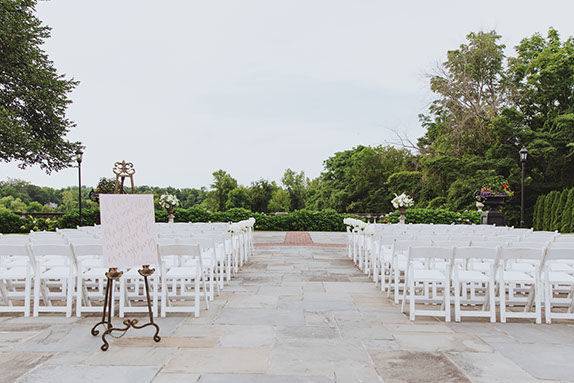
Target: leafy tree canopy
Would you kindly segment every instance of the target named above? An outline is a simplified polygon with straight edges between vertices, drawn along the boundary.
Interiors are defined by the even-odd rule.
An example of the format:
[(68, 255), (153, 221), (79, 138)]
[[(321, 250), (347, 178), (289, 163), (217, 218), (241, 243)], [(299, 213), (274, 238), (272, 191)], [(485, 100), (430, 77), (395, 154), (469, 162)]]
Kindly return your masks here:
[(75, 124), (66, 117), (66, 109), (71, 102), (68, 96), (78, 83), (58, 73), (42, 47), (43, 42), (50, 37), (50, 28), (42, 24), (35, 14), (36, 0), (0, 0), (0, 161), (16, 161), (22, 168), (37, 164), (48, 173), (67, 167), (79, 144), (68, 141), (65, 136)]

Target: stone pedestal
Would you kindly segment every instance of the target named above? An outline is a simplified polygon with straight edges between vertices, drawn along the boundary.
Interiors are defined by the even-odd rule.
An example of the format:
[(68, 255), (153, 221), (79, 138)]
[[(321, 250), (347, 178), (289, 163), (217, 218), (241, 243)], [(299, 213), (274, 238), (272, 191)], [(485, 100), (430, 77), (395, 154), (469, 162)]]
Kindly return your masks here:
[(481, 223), (484, 224), (499, 226), (505, 226), (506, 224), (505, 219), (503, 215), (498, 209), (504, 204), (507, 197), (503, 195), (484, 197), (478, 200), (483, 203), (487, 209), (486, 211), (482, 212), (481, 217)]
[(499, 226), (504, 226), (506, 225), (504, 217), (502, 213), (498, 211), (494, 210), (489, 210), (491, 211), (486, 211), (482, 212), (481, 217), (481, 223), (483, 224)]

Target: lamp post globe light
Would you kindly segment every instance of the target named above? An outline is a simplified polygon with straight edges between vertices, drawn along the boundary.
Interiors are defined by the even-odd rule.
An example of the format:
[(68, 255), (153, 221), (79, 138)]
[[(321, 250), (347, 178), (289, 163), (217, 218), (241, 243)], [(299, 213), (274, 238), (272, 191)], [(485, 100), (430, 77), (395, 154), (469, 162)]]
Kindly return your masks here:
[(524, 146), (520, 149), (519, 154), (519, 156), (521, 164), (521, 199), (520, 222), (520, 227), (524, 228), (524, 200), (525, 202), (524, 187), (525, 167), (527, 160), (528, 154), (528, 150)]
[(82, 226), (82, 191), (81, 170), (81, 165), (83, 153), (83, 152), (80, 147), (79, 149), (77, 149), (75, 153), (78, 166), (77, 165), (78, 171), (78, 196), (79, 216), (79, 226)]

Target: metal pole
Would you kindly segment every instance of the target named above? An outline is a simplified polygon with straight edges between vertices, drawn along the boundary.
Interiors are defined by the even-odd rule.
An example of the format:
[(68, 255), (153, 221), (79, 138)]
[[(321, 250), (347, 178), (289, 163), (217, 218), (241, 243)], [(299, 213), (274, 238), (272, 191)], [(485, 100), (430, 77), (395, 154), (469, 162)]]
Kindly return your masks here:
[(524, 199), (525, 201), (524, 194), (524, 185), (525, 165), (525, 161), (521, 161), (522, 168), (521, 171), (521, 200), (520, 221), (520, 227), (524, 229)]
[(78, 192), (79, 210), (79, 226), (82, 226), (82, 195), (81, 168), (81, 161), (78, 161), (78, 184), (79, 188)]

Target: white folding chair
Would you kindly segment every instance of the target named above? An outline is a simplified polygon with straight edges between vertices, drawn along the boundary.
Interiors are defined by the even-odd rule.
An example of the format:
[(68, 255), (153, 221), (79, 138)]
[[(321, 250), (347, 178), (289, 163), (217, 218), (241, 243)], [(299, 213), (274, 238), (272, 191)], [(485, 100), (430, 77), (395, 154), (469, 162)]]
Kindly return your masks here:
[[(34, 267), (33, 258), (31, 257), (28, 244), (7, 244), (0, 242), (0, 312), (23, 312), (24, 316), (28, 317), (30, 313), (32, 290), (32, 280), (34, 273)], [(23, 301), (23, 305), (18, 304), (19, 301)]]
[(70, 245), (50, 244), (31, 244), (32, 253), (36, 267), (34, 279), (34, 303), (33, 314), (37, 317), (40, 312), (64, 312), (67, 317), (71, 317), (75, 287), (76, 269), (73, 253)]
[[(541, 323), (541, 296), (540, 267), (544, 258), (545, 250), (538, 248), (524, 248), (502, 247), (500, 251), (500, 264), (497, 279), (499, 291), (500, 319), (502, 323), (506, 322), (507, 318), (534, 318), (537, 323)], [(523, 310), (509, 310), (507, 305), (519, 308), (523, 305)], [(534, 304), (534, 312), (531, 312), (533, 302)]]
[[(496, 322), (496, 294), (495, 290), (496, 270), (499, 253), (499, 248), (459, 247), (454, 247), (454, 270), (453, 274), (454, 296), (455, 321), (460, 322), (462, 316), (471, 317), (489, 317), (491, 322)], [(482, 303), (482, 310), (461, 310), (461, 299), (465, 303), (473, 305)], [(478, 300), (476, 295), (477, 285), (483, 292), (482, 299)], [(472, 266), (480, 263), (488, 267), (473, 268)], [(470, 299), (466, 297), (466, 291), (471, 291)], [(464, 298), (460, 296), (464, 294)]]
[[(203, 284), (206, 307), (209, 307), (207, 290), (203, 276), (201, 250), (199, 244), (175, 244), (161, 245), (158, 245), (158, 253), (160, 258), (161, 276), (161, 316), (165, 317), (167, 312), (193, 312), (196, 318), (200, 313), (201, 287), (202, 281)], [(187, 291), (193, 286), (194, 294), (194, 303), (192, 307), (185, 304), (191, 296)]]
[[(73, 243), (72, 248), (77, 266), (76, 301), (76, 316), (80, 318), (83, 312), (101, 312), (101, 305), (93, 306), (93, 301), (105, 302), (105, 288), (106, 278), (105, 274), (109, 269), (104, 265), (102, 251), (102, 245), (94, 243)], [(114, 311), (114, 299), (112, 299), (112, 314)]]
[[(574, 319), (574, 248), (570, 247), (560, 247), (556, 246), (547, 249), (543, 269), (543, 278), (545, 294), (545, 317), (546, 323), (550, 324), (553, 319)], [(553, 306), (562, 311), (552, 311)]]
[[(446, 322), (450, 322), (450, 300), (451, 296), (450, 291), (451, 267), (453, 252), (452, 248), (431, 247), (427, 246), (423, 247), (409, 247), (408, 252), (406, 277), (401, 310), (404, 314), (405, 302), (408, 298), (409, 304), (409, 315), (411, 320), (414, 321), (417, 315), (438, 316), (444, 317)], [(416, 309), (416, 302), (417, 298), (423, 302), (428, 303), (425, 283), (435, 285), (437, 290), (441, 287), (443, 292), (441, 305), (439, 309)], [(432, 303), (436, 303), (438, 296), (436, 293), (432, 298)], [(437, 261), (441, 264), (440, 268), (434, 268), (433, 266)], [(417, 290), (422, 290), (424, 294), (416, 296)]]

